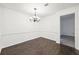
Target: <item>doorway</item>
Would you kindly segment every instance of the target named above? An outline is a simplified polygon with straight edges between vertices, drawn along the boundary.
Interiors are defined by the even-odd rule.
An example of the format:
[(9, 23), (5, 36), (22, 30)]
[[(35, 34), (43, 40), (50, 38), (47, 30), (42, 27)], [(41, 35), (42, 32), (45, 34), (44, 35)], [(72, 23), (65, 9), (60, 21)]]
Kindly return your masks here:
[(61, 16), (60, 17), (60, 43), (67, 46), (75, 48), (75, 13), (70, 14)]

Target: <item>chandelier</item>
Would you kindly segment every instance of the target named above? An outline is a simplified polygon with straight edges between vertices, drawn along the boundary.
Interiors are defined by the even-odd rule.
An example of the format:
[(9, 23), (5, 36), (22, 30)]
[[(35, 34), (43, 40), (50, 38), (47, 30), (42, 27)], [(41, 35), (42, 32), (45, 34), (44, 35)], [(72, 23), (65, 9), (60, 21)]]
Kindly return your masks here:
[(30, 17), (29, 20), (33, 22), (39, 22), (40, 20), (40, 18), (38, 17), (36, 12), (37, 8), (34, 8), (35, 13), (34, 16)]

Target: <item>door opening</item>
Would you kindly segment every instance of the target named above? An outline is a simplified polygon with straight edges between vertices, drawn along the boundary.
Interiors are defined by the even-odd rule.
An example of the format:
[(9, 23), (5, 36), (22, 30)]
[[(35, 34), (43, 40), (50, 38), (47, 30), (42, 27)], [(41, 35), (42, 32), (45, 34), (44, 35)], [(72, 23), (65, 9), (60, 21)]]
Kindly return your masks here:
[(67, 46), (75, 48), (75, 13), (70, 14), (61, 16), (60, 17), (60, 43)]

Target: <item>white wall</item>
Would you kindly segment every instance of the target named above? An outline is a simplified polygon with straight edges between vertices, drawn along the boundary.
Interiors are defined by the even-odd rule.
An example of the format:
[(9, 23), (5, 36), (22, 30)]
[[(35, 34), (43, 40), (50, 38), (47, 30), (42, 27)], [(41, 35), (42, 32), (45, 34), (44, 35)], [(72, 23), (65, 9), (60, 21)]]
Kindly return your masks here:
[(1, 7), (0, 10), (0, 40), (1, 38), (1, 16), (2, 18), (1, 13)]
[(1, 38), (1, 27), (2, 23), (1, 25), (2, 15), (2, 8), (0, 8), (0, 40)]
[[(1, 7), (0, 10), (0, 41), (1, 41), (1, 16), (2, 18), (1, 13)], [(1, 49), (0, 47), (0, 51), (1, 53)], [(1, 45), (0, 44), (0, 46), (1, 46)], [(1, 42), (0, 42), (0, 43), (1, 43)]]
[(1, 51), (2, 46), (1, 48), (2, 44), (2, 40), (1, 42), (2, 38), (1, 34), (2, 32), (2, 24), (3, 16), (2, 7), (0, 7), (0, 53)]
[(41, 36), (47, 38), (48, 38), (55, 41), (58, 39), (59, 39), (59, 21), (57, 17), (56, 19), (56, 15), (52, 15), (50, 16), (49, 16), (45, 18), (42, 19), (40, 25)]
[(0, 8), (3, 10), (0, 12), (4, 12), (1, 14), (3, 17), (2, 21), (1, 19), (2, 25), (2, 29), (1, 27), (2, 31), (1, 35), (2, 34), (1, 36), (3, 37), (0, 39), (0, 47), (2, 48), (16, 44), (29, 40), (34, 39), (32, 38), (36, 38), (40, 36), (39, 33), (41, 33), (37, 31), (39, 31), (39, 26), (38, 28), (39, 23), (33, 23), (29, 22), (28, 18), (29, 16), (18, 12), (10, 9), (4, 8)]
[(70, 15), (65, 15), (60, 17), (60, 32), (61, 30), (60, 34), (63, 35), (74, 36), (75, 34), (75, 14), (68, 14)]

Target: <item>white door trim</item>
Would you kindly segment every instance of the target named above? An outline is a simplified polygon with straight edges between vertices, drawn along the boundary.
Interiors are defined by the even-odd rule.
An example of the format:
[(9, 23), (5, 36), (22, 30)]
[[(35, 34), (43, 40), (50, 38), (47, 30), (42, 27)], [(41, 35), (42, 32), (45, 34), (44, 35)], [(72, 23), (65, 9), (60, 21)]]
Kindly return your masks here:
[[(68, 8), (68, 9), (66, 9), (59, 12), (59, 20), (60, 20), (60, 16), (67, 15), (69, 14), (75, 13), (75, 48), (79, 50), (79, 46), (78, 46), (78, 8), (77, 7), (74, 7), (74, 8)], [(60, 43), (60, 37), (59, 37), (59, 40), (57, 40), (57, 43)], [(59, 25), (59, 30), (60, 30), (60, 25)], [(60, 34), (60, 31), (59, 31)], [(59, 23), (60, 23), (60, 22)], [(60, 35), (59, 35), (60, 36)]]

